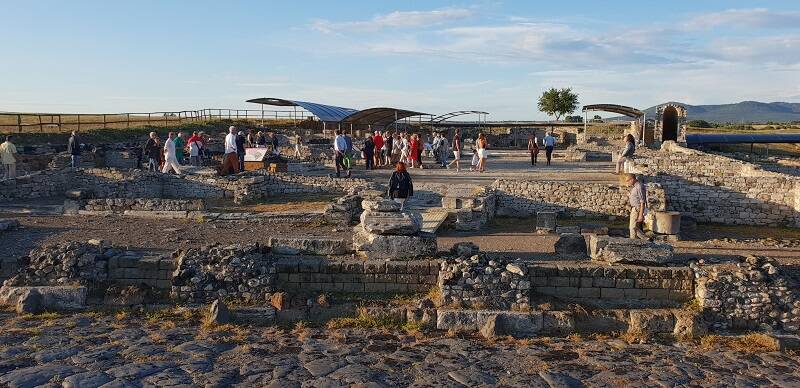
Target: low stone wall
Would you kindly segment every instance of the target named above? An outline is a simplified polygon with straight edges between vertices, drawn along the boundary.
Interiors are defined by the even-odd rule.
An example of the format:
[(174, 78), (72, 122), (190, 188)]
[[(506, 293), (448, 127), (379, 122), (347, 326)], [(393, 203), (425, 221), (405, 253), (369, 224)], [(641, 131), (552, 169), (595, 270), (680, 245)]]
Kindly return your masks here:
[(533, 293), (570, 299), (599, 299), (615, 301), (640, 301), (687, 302), (694, 297), (693, 271), (688, 267), (661, 267), (626, 265), (605, 265), (593, 263), (573, 263), (569, 264), (553, 263), (536, 263), (528, 266)]
[(168, 257), (153, 256), (149, 257), (142, 257), (141, 255), (129, 253), (113, 257), (108, 260), (108, 281), (122, 286), (133, 285), (144, 285), (163, 290), (170, 290), (172, 283), (172, 276), (177, 264), (176, 260)]
[(756, 225), (800, 225), (800, 178), (785, 174), (765, 171), (757, 165), (719, 155), (711, 154), (685, 148), (673, 144), (665, 145), (661, 152), (650, 152), (645, 158), (636, 158), (634, 170), (647, 176), (648, 181), (660, 183), (667, 194), (667, 210), (673, 210), (692, 215), (698, 221), (731, 224)]
[[(496, 191), (497, 204), (496, 202), (497, 215), (518, 217), (531, 216), (542, 211), (552, 211), (574, 216), (590, 215), (601, 216), (613, 215), (626, 217), (629, 213), (628, 196), (629, 188), (616, 185), (575, 182), (551, 182), (529, 181), (500, 179), (494, 182), (493, 187)], [(652, 210), (664, 210), (666, 206), (665, 192), (659, 184), (647, 183), (648, 207)]]
[(311, 291), (361, 293), (400, 293), (418, 291), (425, 291), (436, 285), (439, 268), (439, 262), (434, 260), (389, 261), (385, 260), (334, 260), (310, 258), (298, 259), (279, 259), (275, 264), (277, 279), (277, 287), (292, 291)]
[(709, 316), (709, 321), (714, 322), (713, 327), (719, 329), (755, 329), (765, 325), (790, 332), (797, 332), (800, 328), (800, 296), (797, 292), (796, 279), (792, 279), (780, 265), (772, 260), (762, 258), (748, 257), (743, 263), (712, 264), (692, 265), (697, 274), (696, 293), (700, 306), (706, 310)]
[(110, 168), (88, 168), (82, 169), (45, 170), (12, 180), (0, 180), (0, 202), (12, 200), (62, 196), (66, 190), (80, 188), (87, 189), (96, 198), (152, 198), (211, 199), (230, 198), (239, 203), (261, 198), (286, 194), (327, 192), (344, 193), (367, 185), (366, 180), (351, 178), (331, 178), (323, 176), (312, 177), (287, 174), (271, 174), (264, 171), (258, 171), (227, 177), (196, 175), (173, 175), (134, 169), (124, 170)]
[(176, 199), (146, 198), (137, 198), (133, 199), (127, 198), (106, 198), (104, 199), (90, 199), (82, 201), (78, 201), (81, 210), (122, 212), (131, 210), (138, 211), (200, 211), (205, 210), (205, 202), (201, 199), (192, 199), (188, 200)]

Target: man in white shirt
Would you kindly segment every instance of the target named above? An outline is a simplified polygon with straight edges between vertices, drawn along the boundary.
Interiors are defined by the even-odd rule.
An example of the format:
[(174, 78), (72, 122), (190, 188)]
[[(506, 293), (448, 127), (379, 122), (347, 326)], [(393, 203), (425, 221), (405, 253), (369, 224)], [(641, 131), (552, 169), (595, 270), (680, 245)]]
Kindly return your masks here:
[(170, 169), (174, 170), (176, 174), (180, 175), (181, 174), (176, 152), (175, 141), (175, 133), (169, 131), (168, 138), (165, 142), (164, 151), (165, 155), (165, 160), (164, 164), (162, 168), (162, 173), (168, 173)]
[(234, 174), (239, 172), (239, 165), (236, 141), (236, 126), (229, 126), (229, 132), (225, 138), (225, 153), (223, 159), (222, 167), (220, 173), (222, 175)]
[(16, 147), (12, 142), (12, 136), (8, 135), (10, 136), (6, 136), (6, 141), (0, 144), (0, 161), (2, 162), (3, 170), (3, 179), (12, 179), (16, 178), (16, 160), (15, 156), (17, 153)]
[(345, 154), (348, 150), (348, 146), (346, 140), (342, 134), (341, 130), (337, 130), (336, 135), (334, 143), (336, 174), (337, 177), (340, 177), (340, 173), (341, 169), (347, 170), (347, 176), (350, 177), (352, 172), (344, 165), (344, 158)]
[(550, 167), (552, 155), (555, 143), (555, 139), (552, 135), (552, 131), (547, 133), (543, 140), (544, 145), (546, 150), (546, 161), (547, 159), (546, 165)]

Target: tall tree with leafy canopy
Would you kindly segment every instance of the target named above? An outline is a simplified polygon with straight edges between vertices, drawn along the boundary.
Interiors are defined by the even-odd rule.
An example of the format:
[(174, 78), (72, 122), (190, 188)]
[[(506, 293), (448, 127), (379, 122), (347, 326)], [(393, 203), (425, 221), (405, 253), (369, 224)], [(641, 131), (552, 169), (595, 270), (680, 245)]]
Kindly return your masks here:
[(551, 88), (543, 92), (538, 101), (538, 109), (542, 112), (555, 117), (556, 121), (559, 121), (562, 116), (573, 113), (578, 108), (578, 95), (572, 92), (572, 88), (563, 88), (561, 89)]

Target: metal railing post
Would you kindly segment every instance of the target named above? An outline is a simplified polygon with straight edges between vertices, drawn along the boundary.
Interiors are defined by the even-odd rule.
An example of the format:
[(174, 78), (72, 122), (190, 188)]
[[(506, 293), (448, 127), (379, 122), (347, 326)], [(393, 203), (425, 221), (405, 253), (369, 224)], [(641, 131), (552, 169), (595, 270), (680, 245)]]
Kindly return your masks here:
[(17, 122), (18, 132), (21, 133), (22, 131), (22, 124), (21, 115), (19, 114), (17, 114)]

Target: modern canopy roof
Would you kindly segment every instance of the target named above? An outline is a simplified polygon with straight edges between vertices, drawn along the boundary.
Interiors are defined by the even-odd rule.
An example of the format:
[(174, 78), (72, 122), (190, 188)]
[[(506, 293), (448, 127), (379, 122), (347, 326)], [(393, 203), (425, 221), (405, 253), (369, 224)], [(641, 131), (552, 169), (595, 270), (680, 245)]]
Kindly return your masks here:
[(486, 115), (490, 114), (488, 112), (471, 110), (469, 111), (456, 111), (447, 113), (431, 118), (430, 122), (437, 123), (445, 121), (450, 119), (454, 117), (471, 114)]
[(247, 102), (278, 106), (299, 106), (317, 116), (321, 121), (332, 122), (341, 122), (344, 118), (359, 111), (355, 109), (301, 101), (289, 100), (274, 98), (257, 98), (245, 101)]
[(585, 105), (582, 110), (583, 112), (592, 111), (602, 111), (616, 113), (631, 117), (636, 118), (644, 116), (644, 112), (637, 109), (631, 107), (613, 104), (595, 104), (591, 105)]
[(342, 121), (356, 124), (387, 125), (401, 119), (414, 116), (425, 115), (425, 113), (407, 110), (384, 107), (376, 107), (362, 110), (345, 117)]
[(800, 134), (726, 134), (719, 133), (715, 134), (685, 134), (687, 145), (722, 144), (742, 144), (765, 143), (800, 143)]
[(279, 106), (299, 106), (310, 112), (316, 116), (322, 121), (331, 122), (347, 122), (356, 124), (387, 125), (404, 118), (421, 115), (427, 115), (424, 113), (394, 108), (382, 107), (372, 108), (361, 110), (301, 101), (272, 98), (257, 98), (248, 100), (247, 102)]

